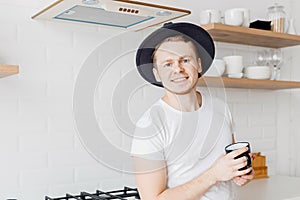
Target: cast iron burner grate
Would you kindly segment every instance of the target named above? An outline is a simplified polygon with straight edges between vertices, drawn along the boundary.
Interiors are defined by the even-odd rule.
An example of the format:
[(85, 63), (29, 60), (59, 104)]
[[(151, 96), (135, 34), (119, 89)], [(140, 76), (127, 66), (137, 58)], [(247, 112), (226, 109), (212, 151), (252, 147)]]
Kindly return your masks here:
[(47, 196), (46, 195), (45, 200), (129, 200), (140, 199), (137, 189), (135, 188), (124, 187), (124, 189), (122, 190), (118, 190), (105, 192), (98, 190), (96, 190), (96, 192), (92, 194), (86, 192), (82, 192), (78, 195), (65, 194), (67, 195), (65, 197), (51, 198)]

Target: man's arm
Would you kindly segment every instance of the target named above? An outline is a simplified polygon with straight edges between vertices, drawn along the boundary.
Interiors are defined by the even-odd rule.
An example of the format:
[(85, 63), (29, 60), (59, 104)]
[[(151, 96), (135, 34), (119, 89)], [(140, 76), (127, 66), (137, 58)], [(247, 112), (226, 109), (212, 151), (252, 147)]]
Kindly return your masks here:
[[(234, 158), (247, 150), (246, 147), (221, 156), (208, 170), (207, 170), (190, 181), (182, 185), (172, 188), (167, 188), (167, 172), (166, 165), (164, 161), (155, 161), (134, 157), (134, 161), (136, 173), (136, 181), (139, 192), (142, 200), (192, 200), (198, 199), (206, 193), (212, 186), (218, 182), (230, 180), (235, 177), (243, 175), (249, 172), (252, 168), (247, 169), (242, 171), (237, 170), (247, 165), (246, 157), (235, 159)], [(157, 167), (155, 171), (153, 167)], [(151, 172), (148, 171), (152, 168)]]
[[(194, 200), (200, 195), (199, 191), (203, 190), (203, 195), (212, 185), (216, 184), (212, 177), (210, 177), (209, 173), (204, 173), (200, 175), (201, 177), (195, 179), (185, 184), (178, 186), (174, 188), (167, 188), (167, 171), (166, 166), (164, 161), (161, 161), (161, 168), (152, 172), (142, 173), (136, 174), (136, 182), (138, 189), (140, 195), (142, 200), (177, 200), (175, 199), (182, 200)], [(134, 158), (135, 164), (143, 162), (145, 164), (151, 164), (153, 161), (140, 158)], [(200, 188), (203, 187), (203, 189)]]

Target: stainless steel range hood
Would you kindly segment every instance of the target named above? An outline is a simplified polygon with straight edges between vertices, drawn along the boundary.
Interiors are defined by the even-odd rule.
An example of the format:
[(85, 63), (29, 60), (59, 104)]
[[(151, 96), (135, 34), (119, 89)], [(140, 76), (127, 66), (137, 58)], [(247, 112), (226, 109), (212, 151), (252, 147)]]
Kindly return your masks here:
[(112, 1), (106, 0), (57, 0), (33, 16), (32, 19), (43, 19), (59, 21), (74, 22), (91, 24), (109, 27), (116, 27), (124, 29), (138, 30), (164, 22), (190, 14), (190, 11), (182, 9), (170, 7), (165, 5), (161, 5), (150, 3), (128, 0), (116, 0)]

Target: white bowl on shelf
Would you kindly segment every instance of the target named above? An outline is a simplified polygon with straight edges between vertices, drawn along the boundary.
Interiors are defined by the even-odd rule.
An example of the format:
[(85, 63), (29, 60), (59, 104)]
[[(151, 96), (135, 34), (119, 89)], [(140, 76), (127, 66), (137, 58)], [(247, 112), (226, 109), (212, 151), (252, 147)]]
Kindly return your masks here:
[(243, 77), (243, 73), (236, 73), (234, 74), (228, 74), (227, 76), (230, 78), (242, 78)]
[(238, 55), (234, 55), (230, 56), (227, 56), (223, 57), (223, 59), (225, 63), (225, 73), (228, 74), (235, 74), (242, 73), (243, 69), (243, 57)]
[(271, 68), (268, 66), (249, 66), (245, 68), (245, 76), (249, 79), (270, 79), (271, 75)]
[(219, 77), (222, 76), (225, 71), (225, 62), (223, 60), (219, 59), (214, 59), (211, 66), (207, 71), (205, 74), (205, 76), (215, 77)]

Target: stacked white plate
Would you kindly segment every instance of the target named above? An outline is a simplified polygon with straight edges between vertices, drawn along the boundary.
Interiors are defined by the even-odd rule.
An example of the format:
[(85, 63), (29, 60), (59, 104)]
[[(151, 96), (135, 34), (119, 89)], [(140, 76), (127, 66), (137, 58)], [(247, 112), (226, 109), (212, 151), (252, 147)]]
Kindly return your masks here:
[(249, 66), (245, 68), (245, 74), (246, 78), (253, 79), (270, 79), (271, 75), (271, 68), (268, 66)]

